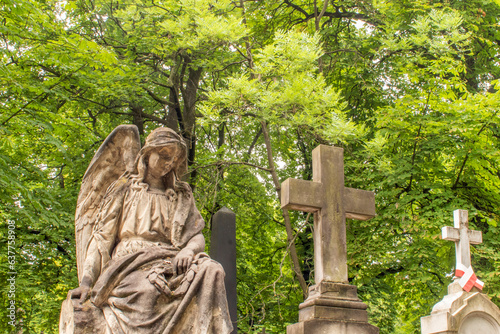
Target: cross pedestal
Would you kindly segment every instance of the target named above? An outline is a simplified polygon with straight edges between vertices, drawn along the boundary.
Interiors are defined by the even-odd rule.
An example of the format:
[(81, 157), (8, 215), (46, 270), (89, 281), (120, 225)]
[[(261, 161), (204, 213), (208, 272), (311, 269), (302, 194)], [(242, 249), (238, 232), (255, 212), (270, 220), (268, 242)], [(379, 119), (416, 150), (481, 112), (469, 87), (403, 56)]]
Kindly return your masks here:
[(282, 183), (281, 198), (281, 208), (286, 209), (310, 212), (314, 213), (314, 230), (313, 234), (314, 246), (315, 285), (309, 289), (309, 296), (299, 307), (299, 323), (288, 326), (287, 334), (320, 333), (346, 333), (367, 334), (378, 333), (378, 328), (369, 324), (366, 310), (367, 306), (357, 296), (357, 287), (348, 284), (345, 218), (366, 220), (375, 216), (375, 200), (372, 192), (344, 187), (344, 177), (343, 148), (320, 145), (312, 151), (313, 175), (313, 181), (289, 179)]

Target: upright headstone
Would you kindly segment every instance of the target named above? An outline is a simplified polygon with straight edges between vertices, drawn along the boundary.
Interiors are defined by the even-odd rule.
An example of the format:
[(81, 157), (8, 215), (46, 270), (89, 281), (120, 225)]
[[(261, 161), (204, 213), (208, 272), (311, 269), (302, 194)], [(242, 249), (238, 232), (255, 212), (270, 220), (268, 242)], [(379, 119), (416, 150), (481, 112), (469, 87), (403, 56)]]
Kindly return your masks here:
[(432, 308), (431, 316), (421, 317), (421, 324), (422, 334), (492, 334), (500, 334), (500, 310), (485, 294), (481, 293), (483, 283), (477, 278), (472, 269), (470, 254), (470, 244), (479, 244), (483, 241), (481, 231), (476, 231), (468, 229), (468, 212), (464, 210), (454, 210), (454, 227), (442, 227), (442, 239), (455, 241), (456, 255), (456, 267), (454, 280), (448, 287), (448, 294)]
[(365, 220), (375, 217), (375, 200), (372, 192), (344, 187), (344, 177), (343, 148), (320, 145), (313, 152), (313, 181), (289, 179), (282, 183), (281, 206), (285, 209), (305, 211), (314, 213), (314, 257), (315, 285), (310, 288), (308, 297), (299, 307), (299, 322), (287, 327), (287, 334), (332, 333), (374, 334), (379, 332), (377, 327), (368, 324), (367, 306), (357, 297), (357, 287), (348, 284), (345, 218)]
[(212, 218), (211, 246), (210, 251), (210, 255), (213, 259), (221, 264), (225, 272), (225, 284), (229, 311), (233, 327), (231, 334), (237, 334), (237, 287), (236, 264), (236, 220), (235, 213), (223, 206)]

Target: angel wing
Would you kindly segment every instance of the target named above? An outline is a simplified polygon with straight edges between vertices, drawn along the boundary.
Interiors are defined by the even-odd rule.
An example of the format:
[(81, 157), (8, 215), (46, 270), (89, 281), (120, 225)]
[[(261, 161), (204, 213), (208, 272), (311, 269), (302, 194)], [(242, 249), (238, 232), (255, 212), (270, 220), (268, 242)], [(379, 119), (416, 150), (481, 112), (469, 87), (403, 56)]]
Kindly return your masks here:
[(83, 178), (76, 208), (75, 219), (76, 242), (78, 277), (80, 283), (83, 275), (83, 268), (88, 248), (97, 216), (99, 207), (108, 187), (122, 175), (125, 171), (132, 171), (137, 156), (141, 147), (138, 129), (135, 125), (120, 125), (113, 130), (102, 144), (92, 160)]

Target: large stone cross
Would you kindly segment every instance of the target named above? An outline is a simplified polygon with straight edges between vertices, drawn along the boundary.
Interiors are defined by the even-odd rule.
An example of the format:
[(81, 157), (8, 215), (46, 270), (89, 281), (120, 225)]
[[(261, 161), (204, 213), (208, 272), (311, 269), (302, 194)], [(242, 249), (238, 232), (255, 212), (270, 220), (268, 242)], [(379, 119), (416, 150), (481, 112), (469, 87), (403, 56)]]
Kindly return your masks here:
[(467, 268), (471, 266), (470, 244), (478, 244), (482, 243), (482, 231), (470, 230), (468, 227), (468, 210), (454, 210), (454, 227), (447, 226), (442, 228), (442, 238), (446, 240), (454, 241), (456, 250), (456, 268), (460, 268), (460, 264)]
[(317, 285), (324, 281), (342, 283), (347, 283), (348, 279), (347, 265), (346, 236), (345, 218), (365, 220), (375, 217), (375, 201), (373, 192), (344, 187), (344, 173), (343, 152), (342, 148), (320, 145), (312, 151), (313, 181), (289, 179), (282, 183), (281, 198), (281, 208), (286, 209), (314, 212), (314, 249), (315, 281)]

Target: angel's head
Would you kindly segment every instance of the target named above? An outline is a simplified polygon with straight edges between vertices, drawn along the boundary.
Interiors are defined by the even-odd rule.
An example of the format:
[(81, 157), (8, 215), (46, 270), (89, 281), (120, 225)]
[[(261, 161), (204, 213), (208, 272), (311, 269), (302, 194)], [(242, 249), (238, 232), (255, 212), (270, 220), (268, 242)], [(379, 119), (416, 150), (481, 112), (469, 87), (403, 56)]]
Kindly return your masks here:
[(137, 161), (137, 173), (140, 179), (144, 179), (147, 173), (159, 178), (164, 177), (171, 180), (176, 179), (185, 172), (187, 156), (187, 149), (184, 140), (174, 131), (166, 127), (162, 127), (154, 130), (147, 138), (144, 146), (140, 152)]

